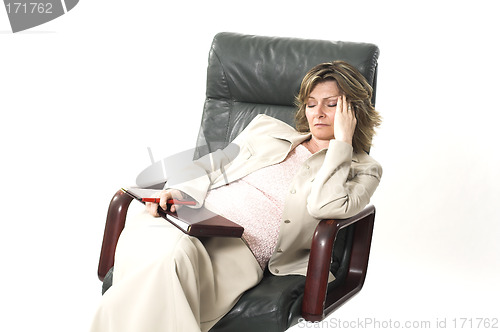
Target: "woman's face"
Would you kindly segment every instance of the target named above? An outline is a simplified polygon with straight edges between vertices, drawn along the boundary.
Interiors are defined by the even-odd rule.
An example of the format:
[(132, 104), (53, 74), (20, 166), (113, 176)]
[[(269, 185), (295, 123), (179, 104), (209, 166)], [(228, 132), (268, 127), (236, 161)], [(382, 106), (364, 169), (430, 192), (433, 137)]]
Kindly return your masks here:
[(336, 109), (337, 99), (342, 96), (336, 81), (325, 81), (316, 85), (310, 94), (307, 102), (305, 112), (309, 125), (310, 131), (314, 139), (321, 141), (329, 141), (334, 138), (334, 120)]

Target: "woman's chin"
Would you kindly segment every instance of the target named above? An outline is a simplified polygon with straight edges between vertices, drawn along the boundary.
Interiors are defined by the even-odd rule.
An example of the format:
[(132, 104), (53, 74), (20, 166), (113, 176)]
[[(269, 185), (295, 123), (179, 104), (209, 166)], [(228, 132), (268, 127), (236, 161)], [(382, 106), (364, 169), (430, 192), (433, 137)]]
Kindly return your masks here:
[(327, 135), (323, 134), (315, 135), (313, 133), (313, 136), (316, 140), (321, 141), (329, 141), (335, 138), (334, 137), (333, 135)]

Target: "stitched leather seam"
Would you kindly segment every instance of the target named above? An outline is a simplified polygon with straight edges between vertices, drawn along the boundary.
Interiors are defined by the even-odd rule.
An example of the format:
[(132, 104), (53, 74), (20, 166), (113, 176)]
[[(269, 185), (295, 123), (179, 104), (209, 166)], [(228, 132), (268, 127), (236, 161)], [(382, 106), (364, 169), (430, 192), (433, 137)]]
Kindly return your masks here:
[(225, 69), (215, 48), (213, 48), (213, 53), (219, 63), (220, 67), (221, 67), (224, 81), (226, 84), (227, 91), (230, 97), (228, 100), (229, 112), (229, 114), (227, 122), (225, 126), (225, 132), (226, 130), (225, 137), (225, 141), (228, 141), (229, 137), (229, 125), (231, 121), (232, 114), (233, 108), (233, 101), (234, 99), (231, 92), (228, 82), (229, 80)]

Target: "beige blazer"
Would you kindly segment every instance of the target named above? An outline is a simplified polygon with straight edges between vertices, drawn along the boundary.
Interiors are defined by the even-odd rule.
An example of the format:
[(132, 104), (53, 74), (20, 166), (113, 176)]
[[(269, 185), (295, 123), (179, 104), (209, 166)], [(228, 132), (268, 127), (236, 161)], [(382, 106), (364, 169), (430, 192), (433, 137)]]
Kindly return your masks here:
[[(268, 264), (270, 270), (274, 275), (306, 274), (311, 243), (314, 230), (321, 219), (350, 217), (361, 211), (368, 203), (379, 183), (382, 173), (382, 168), (375, 160), (365, 153), (354, 154), (350, 144), (332, 139), (328, 148), (319, 151), (306, 160), (288, 188), (289, 193), (286, 197), (277, 246)], [(201, 206), (208, 191), (239, 179), (256, 170), (283, 161), (291, 150), (309, 138), (311, 134), (300, 133), (286, 123), (271, 117), (261, 114), (252, 121), (233, 142), (228, 148), (214, 152), (199, 159), (184, 169), (182, 177), (174, 176), (169, 177), (165, 188), (174, 188), (183, 191), (197, 201), (197, 207)]]

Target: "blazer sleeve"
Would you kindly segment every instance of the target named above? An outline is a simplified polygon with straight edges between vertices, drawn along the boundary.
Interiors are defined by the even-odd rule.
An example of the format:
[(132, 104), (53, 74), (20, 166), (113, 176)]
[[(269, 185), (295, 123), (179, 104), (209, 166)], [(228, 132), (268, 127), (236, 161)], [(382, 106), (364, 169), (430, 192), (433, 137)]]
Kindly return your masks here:
[(322, 165), (316, 175), (311, 186), (311, 191), (307, 199), (307, 208), (310, 215), (317, 219), (346, 218), (350, 217), (358, 213), (369, 203), (370, 199), (378, 185), (382, 175), (382, 169), (380, 165), (368, 155), (361, 155), (357, 162), (352, 161), (353, 150), (351, 145), (341, 141), (331, 140)]

